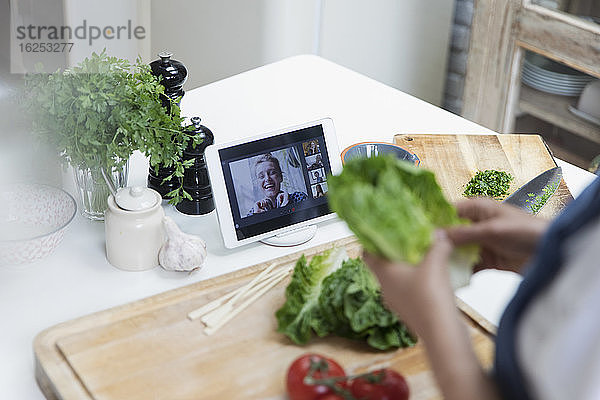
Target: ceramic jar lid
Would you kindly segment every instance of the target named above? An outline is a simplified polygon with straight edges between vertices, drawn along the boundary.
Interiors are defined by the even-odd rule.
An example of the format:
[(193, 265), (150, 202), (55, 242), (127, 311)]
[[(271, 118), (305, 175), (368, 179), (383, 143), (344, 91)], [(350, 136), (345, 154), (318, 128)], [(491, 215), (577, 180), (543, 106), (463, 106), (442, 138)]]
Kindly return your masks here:
[(153, 190), (139, 186), (132, 187), (121, 188), (117, 191), (115, 201), (119, 207), (129, 211), (141, 211), (149, 209), (153, 207), (157, 204), (158, 200)]

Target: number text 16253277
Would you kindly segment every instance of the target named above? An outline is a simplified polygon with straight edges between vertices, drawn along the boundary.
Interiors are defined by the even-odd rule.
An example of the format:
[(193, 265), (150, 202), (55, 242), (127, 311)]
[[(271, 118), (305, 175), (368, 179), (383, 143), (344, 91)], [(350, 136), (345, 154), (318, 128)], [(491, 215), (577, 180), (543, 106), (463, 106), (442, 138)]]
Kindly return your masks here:
[(18, 45), (22, 53), (56, 53), (71, 52), (74, 42), (59, 42), (49, 43), (29, 42), (25, 42)]

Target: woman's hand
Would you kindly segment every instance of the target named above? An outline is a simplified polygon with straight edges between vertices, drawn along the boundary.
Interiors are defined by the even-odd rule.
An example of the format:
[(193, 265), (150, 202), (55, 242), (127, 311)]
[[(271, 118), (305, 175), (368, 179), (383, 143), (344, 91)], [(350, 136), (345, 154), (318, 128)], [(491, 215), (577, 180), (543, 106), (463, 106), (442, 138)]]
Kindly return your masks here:
[(265, 198), (265, 199), (260, 200), (255, 203), (252, 210), (254, 214), (261, 213), (269, 210), (273, 208), (273, 204), (271, 200), (269, 198)]
[(481, 261), (476, 269), (494, 268), (519, 272), (533, 254), (539, 241), (549, 224), (547, 220), (530, 215), (519, 209), (490, 199), (478, 198), (463, 201), (457, 204), (458, 215), (471, 220), (473, 224), (454, 227), (447, 229), (448, 236), (456, 246), (466, 244), (475, 243), (481, 246)]
[(277, 204), (277, 208), (285, 206), (289, 203), (289, 197), (288, 193), (284, 191), (279, 193), (276, 198)]
[(416, 266), (407, 264), (391, 262), (368, 253), (364, 253), (364, 260), (379, 280), (382, 290), (384, 301), (388, 307), (399, 315), (400, 319), (404, 321), (414, 333), (420, 336), (424, 335), (430, 328), (431, 321), (442, 319), (440, 315), (445, 313), (455, 315), (454, 295), (449, 281), (448, 260), (453, 249), (453, 245), (444, 232), (445, 231), (436, 231), (435, 239), (428, 253), (420, 265)]

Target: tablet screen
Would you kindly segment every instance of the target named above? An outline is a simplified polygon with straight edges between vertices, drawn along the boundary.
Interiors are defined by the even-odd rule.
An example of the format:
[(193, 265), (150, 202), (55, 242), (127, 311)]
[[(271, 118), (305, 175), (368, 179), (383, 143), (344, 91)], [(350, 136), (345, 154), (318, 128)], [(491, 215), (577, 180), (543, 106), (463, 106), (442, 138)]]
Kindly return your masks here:
[(218, 150), (237, 238), (241, 240), (331, 213), (325, 196), (328, 190), (326, 178), (332, 172), (322, 125), (317, 125)]

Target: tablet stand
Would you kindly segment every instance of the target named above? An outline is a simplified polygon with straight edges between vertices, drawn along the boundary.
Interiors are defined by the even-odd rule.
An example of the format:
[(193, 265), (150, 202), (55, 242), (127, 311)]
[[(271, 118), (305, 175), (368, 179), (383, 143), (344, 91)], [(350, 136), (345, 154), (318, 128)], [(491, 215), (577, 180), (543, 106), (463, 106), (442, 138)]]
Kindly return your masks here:
[(280, 234), (267, 238), (260, 240), (264, 243), (272, 246), (285, 247), (293, 246), (302, 244), (308, 241), (313, 238), (317, 230), (317, 225), (310, 225), (308, 226), (293, 230), (292, 231)]

